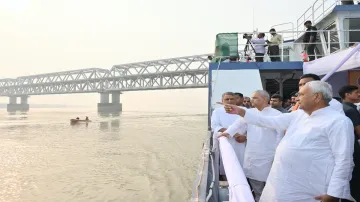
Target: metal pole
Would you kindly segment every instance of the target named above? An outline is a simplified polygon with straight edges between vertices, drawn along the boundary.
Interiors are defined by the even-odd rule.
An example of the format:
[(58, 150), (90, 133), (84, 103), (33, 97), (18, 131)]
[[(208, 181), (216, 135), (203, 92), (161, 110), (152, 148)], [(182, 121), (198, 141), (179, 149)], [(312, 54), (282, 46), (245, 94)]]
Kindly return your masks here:
[(325, 15), (325, 0), (323, 0), (323, 4), (322, 5), (323, 9), (323, 13), (322, 14), (324, 19)]
[(331, 42), (330, 35), (331, 37), (330, 31), (332, 30), (328, 30), (327, 32), (328, 38), (328, 54), (331, 54)]
[(283, 58), (284, 54), (284, 51), (283, 40), (281, 40), (281, 47), (282, 45), (281, 52), (281, 60), (283, 63), (284, 59), (283, 61), (284, 56)]

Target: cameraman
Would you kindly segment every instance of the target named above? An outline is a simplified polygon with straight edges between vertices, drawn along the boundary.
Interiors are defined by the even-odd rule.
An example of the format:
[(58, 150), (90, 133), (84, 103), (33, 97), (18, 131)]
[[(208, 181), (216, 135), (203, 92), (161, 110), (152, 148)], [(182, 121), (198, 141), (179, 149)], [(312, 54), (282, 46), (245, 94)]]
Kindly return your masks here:
[(258, 36), (258, 38), (252, 39), (250, 40), (253, 45), (254, 43), (255, 58), (256, 62), (262, 62), (265, 60), (263, 60), (265, 53), (265, 47), (266, 43), (265, 38), (264, 40), (265, 34), (263, 33), (259, 33)]

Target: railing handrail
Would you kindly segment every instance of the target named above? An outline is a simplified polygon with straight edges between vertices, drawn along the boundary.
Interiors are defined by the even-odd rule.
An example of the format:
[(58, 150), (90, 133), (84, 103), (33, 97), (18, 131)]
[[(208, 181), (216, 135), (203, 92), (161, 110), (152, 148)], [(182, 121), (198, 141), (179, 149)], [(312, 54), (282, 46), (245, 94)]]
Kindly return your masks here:
[[(338, 5), (340, 1), (339, 0), (315, 0), (315, 1), (297, 20), (297, 25), (296, 29), (299, 30), (299, 29), (303, 24), (306, 20), (311, 20), (314, 25), (316, 24), (317, 20), (319, 20), (319, 21), (324, 18), (330, 8), (332, 8), (337, 5)], [(322, 7), (322, 11), (316, 18), (315, 12)], [(334, 3), (332, 3), (328, 6), (325, 9), (325, 3), (329, 1), (334, 1)], [(310, 9), (311, 11), (311, 12), (309, 16), (307, 18), (306, 15)], [(321, 4), (316, 7), (316, 4), (320, 1), (321, 1)], [(302, 19), (303, 17), (303, 21), (299, 21)]]
[[(294, 23), (292, 22), (284, 22), (286, 23), (282, 23), (271, 26), (271, 28), (273, 28), (277, 31), (275, 32), (289, 31), (291, 31), (289, 30), (294, 31)], [(286, 29), (276, 30), (275, 27), (284, 26), (282, 25), (286, 25), (289, 24), (291, 25), (291, 29)], [(295, 33), (293, 32), (292, 35), (292, 39), (295, 39)], [(285, 39), (285, 37), (282, 38)]]
[[(283, 32), (276, 31), (277, 34), (284, 33), (291, 33), (296, 32), (294, 33), (304, 32), (302, 33), (309, 32), (326, 32), (330, 31), (335, 32), (347, 32), (356, 31), (360, 31), (360, 29), (340, 30), (342, 29), (338, 30), (337, 29), (335, 30), (325, 30), (309, 31), (304, 30), (300, 31), (281, 31)], [(234, 34), (234, 33), (241, 34), (248, 34), (253, 32), (232, 32), (232, 33), (228, 32), (223, 32), (225, 33), (219, 33), (216, 35), (223, 34)], [(266, 32), (258, 31), (258, 33), (264, 33), (266, 34), (271, 32), (268, 31)]]
[[(329, 30), (305, 31), (307, 30), (299, 31), (294, 30), (292, 31), (276, 31), (276, 33), (282, 35), (283, 41), (279, 44), (278, 44), (280, 51), (279, 55), (271, 55), (271, 57), (280, 57), (283, 62), (285, 56), (286, 60), (297, 61), (303, 61), (300, 59), (301, 51), (305, 49), (305, 45), (310, 43), (303, 42), (300, 38), (290, 42), (284, 40), (284, 33), (316, 32), (319, 36), (316, 41), (312, 42), (316, 47), (315, 55), (317, 58), (325, 56), (335, 52), (343, 50), (355, 43), (359, 43), (356, 41), (351, 42), (349, 37), (345, 37), (341, 40), (340, 34), (355, 32), (360, 32), (360, 29), (336, 30), (331, 29)], [(246, 61), (254, 59), (256, 44), (250, 43), (253, 46), (246, 46), (249, 45), (246, 41), (242, 36), (252, 32), (240, 32), (234, 33), (219, 33), (216, 37), (225, 37), (224, 39), (226, 40), (226, 34), (232, 35), (237, 34), (238, 36), (236, 42), (228, 44), (226, 45), (233, 51), (228, 53), (229, 55), (225, 52), (220, 51), (214, 55), (215, 61), (222, 60), (230, 59), (232, 61), (240, 59)], [(221, 41), (218, 48), (217, 46), (217, 51), (223, 45)], [(269, 34), (271, 32), (261, 32), (265, 34)], [(264, 42), (264, 45), (272, 45), (270, 44)], [(256, 39), (255, 35), (251, 39)], [(267, 52), (265, 48), (265, 56)], [(268, 40), (268, 37), (263, 38)], [(289, 49), (291, 52), (287, 53)], [(223, 34), (225, 36), (220, 36)], [(234, 37), (233, 40), (236, 40)], [(250, 56), (250, 59), (247, 58)], [(333, 37), (335, 37), (335, 41)], [(237, 51), (235, 51), (237, 47)], [(238, 54), (237, 56), (234, 54)], [(310, 56), (314, 56), (313, 54)]]

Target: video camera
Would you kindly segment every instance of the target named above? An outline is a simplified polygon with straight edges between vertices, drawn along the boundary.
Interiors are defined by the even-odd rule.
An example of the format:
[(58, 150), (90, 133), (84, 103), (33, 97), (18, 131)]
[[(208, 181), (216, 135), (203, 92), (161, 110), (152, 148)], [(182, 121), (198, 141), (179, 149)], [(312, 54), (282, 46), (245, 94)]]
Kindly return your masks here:
[(252, 39), (253, 34), (249, 34), (245, 33), (244, 35), (243, 33), (243, 39), (248, 39), (248, 40)]

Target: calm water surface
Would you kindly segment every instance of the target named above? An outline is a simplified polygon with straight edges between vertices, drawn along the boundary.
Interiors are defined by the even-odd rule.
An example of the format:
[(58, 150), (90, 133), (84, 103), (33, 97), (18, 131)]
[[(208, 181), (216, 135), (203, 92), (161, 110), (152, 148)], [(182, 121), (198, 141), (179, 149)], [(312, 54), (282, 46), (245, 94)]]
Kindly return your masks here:
[[(124, 112), (118, 116), (98, 115), (95, 110), (61, 109), (33, 109), (27, 114), (9, 115), (1, 108), (0, 118), (0, 202), (24, 202), (107, 201), (187, 201), (190, 196), (196, 170), (199, 163), (202, 143), (206, 135), (207, 123), (206, 114), (151, 112)], [(69, 119), (78, 116), (83, 117), (88, 116), (94, 121), (88, 124), (69, 125)]]

